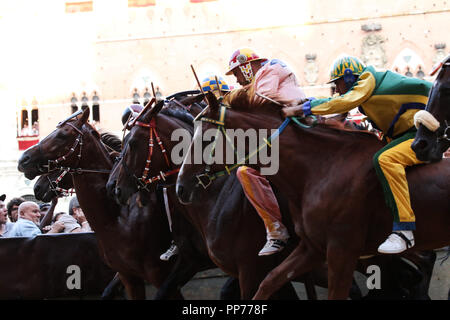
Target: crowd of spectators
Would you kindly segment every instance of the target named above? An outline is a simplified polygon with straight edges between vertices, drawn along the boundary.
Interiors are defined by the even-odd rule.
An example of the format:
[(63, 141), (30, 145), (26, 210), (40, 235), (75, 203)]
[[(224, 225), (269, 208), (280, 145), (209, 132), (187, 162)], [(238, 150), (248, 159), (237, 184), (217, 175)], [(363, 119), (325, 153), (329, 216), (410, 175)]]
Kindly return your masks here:
[(28, 201), (20, 197), (13, 198), (6, 203), (6, 194), (0, 195), (0, 238), (15, 237), (33, 237), (40, 234), (53, 233), (65, 233), (88, 232), (92, 231), (75, 195), (69, 203), (68, 213), (64, 212), (53, 213), (58, 202), (58, 198), (54, 198), (51, 203), (39, 203), (32, 201)]

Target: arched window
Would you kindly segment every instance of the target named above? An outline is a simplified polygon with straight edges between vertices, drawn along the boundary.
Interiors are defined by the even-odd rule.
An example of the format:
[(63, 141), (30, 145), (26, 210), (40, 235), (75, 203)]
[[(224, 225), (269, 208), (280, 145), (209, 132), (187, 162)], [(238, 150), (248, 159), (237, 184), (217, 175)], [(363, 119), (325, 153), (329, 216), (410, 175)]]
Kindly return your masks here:
[(407, 67), (407, 69), (405, 73), (406, 76), (409, 77), (413, 77), (413, 73), (410, 71), (410, 67)]
[(31, 130), (31, 135), (39, 135), (39, 112), (37, 108), (31, 110), (31, 116), (32, 122), (31, 120), (32, 125)]
[(100, 120), (100, 111), (99, 98), (96, 91), (94, 91), (93, 94), (94, 94), (92, 98), (92, 109), (93, 117), (92, 119), (97, 122), (101, 121)]
[(425, 74), (422, 69), (422, 66), (419, 66), (416, 75), (417, 78), (422, 79), (425, 77)]
[(88, 107), (88, 97), (86, 96), (86, 92), (84, 92), (82, 93), (81, 104), (81, 108), (83, 111), (87, 109)]
[(133, 104), (140, 104), (140, 96), (138, 92), (137, 88), (134, 88), (134, 92), (132, 98), (133, 96)]
[(78, 99), (76, 97), (75, 93), (72, 93), (72, 97), (70, 101), (71, 101), (71, 108), (72, 114), (76, 112), (77, 110), (78, 112)]
[(29, 135), (29, 131), (30, 129), (28, 124), (29, 122), (28, 115), (28, 111), (26, 108), (21, 110), (21, 127), (20, 125), (21, 131), (19, 135), (22, 136)]
[(151, 94), (149, 92), (147, 86), (145, 89), (145, 92), (143, 96), (144, 98), (144, 106), (149, 102), (151, 98)]

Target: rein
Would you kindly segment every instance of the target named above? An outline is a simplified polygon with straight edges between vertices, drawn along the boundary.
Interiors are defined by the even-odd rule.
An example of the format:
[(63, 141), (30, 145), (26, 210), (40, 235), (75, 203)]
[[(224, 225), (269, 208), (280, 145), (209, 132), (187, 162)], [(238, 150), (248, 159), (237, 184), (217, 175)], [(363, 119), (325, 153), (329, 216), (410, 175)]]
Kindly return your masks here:
[[(311, 115), (312, 116), (307, 116), (313, 118), (313, 122), (312, 126), (304, 124), (296, 117), (287, 117), (273, 134), (268, 139), (264, 138), (264, 143), (260, 145), (257, 149), (242, 158), (236, 163), (229, 167), (225, 164), (225, 170), (213, 173), (211, 173), (211, 166), (207, 163), (204, 173), (196, 175), (198, 181), (197, 186), (201, 186), (206, 190), (214, 180), (226, 174), (230, 175), (230, 172), (244, 164), (248, 160), (259, 153), (263, 148), (267, 146), (271, 148), (271, 142), (279, 136), (291, 121), (303, 128), (312, 128), (317, 122), (317, 118)], [(236, 153), (234, 146), (229, 136), (227, 135), (225, 127), (225, 118), (227, 106), (220, 102), (220, 109), (219, 120), (217, 120), (205, 117), (200, 118), (201, 121), (211, 123), (217, 125), (217, 130), (211, 151), (209, 161), (211, 159), (215, 150), (217, 139), (220, 133), (223, 133), (226, 139)]]
[[(166, 150), (157, 132), (156, 127), (156, 123), (155, 118), (151, 118), (150, 123), (144, 123), (140, 121), (135, 121), (132, 126), (137, 126), (149, 129), (149, 142), (148, 144), (149, 148), (145, 167), (140, 178), (133, 174), (124, 161), (121, 162), (127, 174), (132, 177), (137, 183), (139, 190), (143, 189), (149, 192), (148, 186), (153, 183), (159, 181), (166, 181), (166, 178), (175, 174), (179, 172), (180, 168), (173, 169), (168, 157)], [(169, 170), (164, 172), (162, 170), (158, 175), (151, 177), (149, 175), (150, 167), (153, 153), (154, 143), (153, 134), (155, 137), (156, 143), (159, 145), (167, 166)]]

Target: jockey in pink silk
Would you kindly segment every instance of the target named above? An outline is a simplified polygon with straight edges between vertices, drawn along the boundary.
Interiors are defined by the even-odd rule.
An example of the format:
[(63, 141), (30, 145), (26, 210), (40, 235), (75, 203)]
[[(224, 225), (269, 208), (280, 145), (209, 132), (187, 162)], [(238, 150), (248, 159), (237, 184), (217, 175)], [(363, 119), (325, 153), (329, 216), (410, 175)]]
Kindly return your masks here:
[[(269, 60), (264, 58), (260, 58), (252, 49), (246, 48), (242, 48), (234, 52), (229, 62), (229, 69), (227, 75), (234, 75), (241, 86), (252, 85), (254, 92), (260, 94), (287, 106), (292, 106), (296, 105), (306, 97), (303, 91), (298, 85), (297, 79), (293, 72), (282, 61), (275, 59)], [(283, 224), (281, 214), (277, 200), (267, 179), (256, 170), (246, 166), (240, 166), (237, 171), (237, 176), (242, 186), (246, 196), (262, 219), (265, 225), (267, 236), (267, 241), (265, 245), (259, 253), (260, 256), (273, 254), (282, 250), (286, 245), (289, 235), (287, 229)], [(255, 95), (254, 100), (264, 99)]]

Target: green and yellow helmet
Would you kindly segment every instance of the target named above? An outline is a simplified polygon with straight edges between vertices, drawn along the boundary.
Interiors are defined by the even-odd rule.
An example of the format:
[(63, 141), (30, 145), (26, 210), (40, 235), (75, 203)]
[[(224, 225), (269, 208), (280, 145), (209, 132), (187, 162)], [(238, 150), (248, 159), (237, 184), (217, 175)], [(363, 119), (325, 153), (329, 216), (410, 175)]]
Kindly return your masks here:
[(351, 56), (344, 56), (336, 59), (333, 64), (330, 74), (330, 80), (328, 83), (334, 82), (345, 75), (356, 75), (354, 76), (360, 75), (365, 67), (364, 63), (359, 59), (355, 57)]

